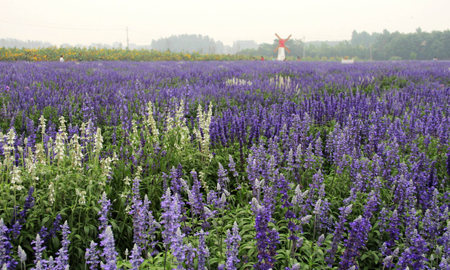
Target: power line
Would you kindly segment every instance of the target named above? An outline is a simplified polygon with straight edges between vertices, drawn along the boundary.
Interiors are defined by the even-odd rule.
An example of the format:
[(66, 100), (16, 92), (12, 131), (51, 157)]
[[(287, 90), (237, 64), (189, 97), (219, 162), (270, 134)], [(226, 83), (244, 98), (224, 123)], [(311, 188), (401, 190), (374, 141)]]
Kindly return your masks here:
[[(0, 22), (8, 23), (11, 24), (15, 24), (31, 26), (47, 28), (61, 29), (74, 30), (97, 30), (101, 31), (108, 30), (121, 30), (124, 28), (117, 26), (107, 26), (103, 27), (93, 26), (86, 26), (80, 27), (64, 25), (57, 24), (56, 26), (52, 25), (48, 25), (53, 23), (28, 22), (25, 22), (21, 21), (21, 22), (6, 20), (0, 20)], [(164, 35), (164, 33), (158, 32), (147, 31), (139, 30), (129, 30), (129, 32), (134, 32), (136, 33), (152, 35), (153, 37), (158, 36)]]
[(151, 32), (133, 30), (129, 30), (129, 32), (136, 33), (140, 34), (147, 35), (154, 37), (159, 37), (164, 34), (161, 33)]
[[(2, 19), (0, 22), (11, 24), (32, 26), (46, 28), (60, 29), (73, 30), (81, 30), (104, 31), (111, 31), (122, 30), (122, 27), (114, 26), (101, 26), (103, 27), (95, 26), (81, 26), (83, 27), (68, 25), (64, 25), (57, 23), (48, 23), (25, 21), (18, 21), (6, 20)], [(320, 35), (314, 34), (310, 35), (308, 34), (309, 37), (320, 39), (331, 39), (329, 38), (349, 39), (349, 36), (337, 35)], [(149, 35), (153, 37), (163, 36), (165, 33), (149, 31), (139, 30), (128, 30), (132, 32)], [(251, 40), (260, 41), (273, 40), (273, 38), (268, 36), (259, 36), (255, 37), (246, 37), (245, 40)], [(235, 37), (227, 37), (217, 40), (240, 40)]]
[[(56, 29), (74, 30), (93, 31), (117, 31), (123, 30), (123, 28), (114, 26), (100, 27), (97, 26), (93, 27), (89, 27), (85, 26), (81, 27), (69, 26), (60, 25), (60, 24), (55, 25), (51, 25), (52, 23), (29, 22), (25, 21), (20, 22), (7, 20), (0, 20), (0, 22), (11, 24), (32, 26), (36, 27)], [(130, 30), (126, 26), (127, 42), (127, 47), (129, 47), (129, 32), (136, 33), (143, 35), (146, 35), (152, 38), (161, 38), (166, 33), (156, 32), (151, 31), (136, 29)], [(254, 41), (258, 43), (265, 43), (268, 41), (269, 44), (274, 38), (267, 36), (248, 37), (248, 36), (244, 39), (240, 39), (235, 37), (229, 37), (216, 40), (219, 41), (227, 41), (232, 40), (236, 41), (241, 40), (249, 40)], [(348, 39), (348, 37), (338, 36), (314, 35), (308, 35), (309, 37), (321, 39), (326, 38), (330, 38), (337, 37), (341, 38)], [(305, 37), (303, 36), (302, 40), (306, 43)]]
[(71, 27), (53, 26), (43, 25), (39, 25), (35, 23), (18, 22), (14, 22), (2, 20), (0, 20), (0, 22), (11, 24), (25, 25), (30, 26), (40, 27), (47, 28), (59, 29), (74, 30), (92, 30), (97, 31), (95, 30), (101, 31), (114, 30), (119, 30), (119, 28), (110, 28), (112, 27), (104, 28), (88, 28), (82, 27), (84, 28), (78, 27)]
[[(46, 25), (50, 25), (62, 27), (75, 28), (81, 27), (82, 28), (104, 28), (97, 25), (80, 25), (66, 24), (58, 22), (57, 23), (51, 22), (46, 22), (30, 20), (22, 20), (24, 19), (17, 20), (17, 18), (14, 18), (2, 17), (2, 19), (7, 21), (16, 23), (17, 22), (22, 23), (41, 24)], [(117, 28), (122, 28), (122, 26), (118, 25), (110, 25), (105, 27), (112, 28), (110, 27)]]

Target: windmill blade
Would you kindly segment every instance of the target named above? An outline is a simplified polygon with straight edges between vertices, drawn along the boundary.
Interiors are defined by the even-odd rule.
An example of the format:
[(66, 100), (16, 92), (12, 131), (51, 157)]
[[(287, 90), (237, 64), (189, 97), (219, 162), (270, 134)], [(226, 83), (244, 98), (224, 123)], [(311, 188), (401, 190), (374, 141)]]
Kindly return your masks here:
[(278, 50), (280, 46), (277, 46), (275, 50), (274, 51), (274, 52), (278, 52), (276, 51)]
[(285, 48), (288, 53), (292, 53), (291, 52), (286, 46)]
[(277, 33), (274, 34), (278, 37), (277, 38), (281, 40), (281, 39), (278, 35)]
[(292, 35), (288, 35), (290, 36), (286, 39), (285, 38), (285, 42), (286, 42), (290, 39)]

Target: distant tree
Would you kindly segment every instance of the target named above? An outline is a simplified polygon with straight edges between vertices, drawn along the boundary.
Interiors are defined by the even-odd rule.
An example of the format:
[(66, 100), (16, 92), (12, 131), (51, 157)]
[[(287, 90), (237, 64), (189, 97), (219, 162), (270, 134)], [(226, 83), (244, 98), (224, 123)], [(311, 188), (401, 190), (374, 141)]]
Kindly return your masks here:
[(151, 48), (157, 50), (162, 51), (169, 50), (173, 52), (192, 52), (194, 51), (202, 53), (210, 53), (213, 51), (216, 53), (224, 53), (225, 47), (222, 42), (216, 41), (208, 36), (196, 35), (189, 35), (186, 34), (182, 35), (173, 35), (169, 37), (165, 38), (161, 38), (157, 40), (153, 40), (151, 44)]

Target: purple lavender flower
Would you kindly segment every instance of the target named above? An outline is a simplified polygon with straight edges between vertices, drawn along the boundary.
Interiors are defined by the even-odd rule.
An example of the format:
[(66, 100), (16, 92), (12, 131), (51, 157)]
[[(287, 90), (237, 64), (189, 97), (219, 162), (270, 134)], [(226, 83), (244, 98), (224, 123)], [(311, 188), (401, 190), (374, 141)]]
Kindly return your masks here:
[(322, 141), (320, 136), (320, 132), (318, 132), (318, 134), (316, 136), (317, 138), (314, 145), (314, 155), (320, 157), (324, 156), (323, 155), (322, 150)]
[[(156, 222), (155, 222), (151, 211), (149, 211), (149, 206), (150, 202), (146, 194), (143, 202), (140, 198), (139, 191), (139, 179), (136, 177), (133, 183), (133, 201), (132, 208), (130, 213), (133, 217), (133, 242), (139, 246), (139, 250), (146, 250), (147, 246), (148, 239), (152, 238), (155, 230)], [(154, 247), (155, 242), (150, 245)]]
[(268, 230), (268, 224), (271, 218), (270, 214), (270, 210), (263, 206), (259, 204), (256, 198), (253, 198), (252, 204), (252, 208), (255, 215), (255, 224), (257, 245), (258, 255), (258, 262), (254, 265), (255, 269), (260, 270), (267, 270), (273, 267), (275, 261), (274, 256), (275, 256), (273, 247), (274, 248), (273, 244), (277, 241), (275, 234)]
[(11, 256), (13, 252), (12, 251), (12, 246), (10, 242), (10, 239), (8, 235), (9, 231), (2, 218), (0, 218), (0, 265), (6, 265), (8, 269), (13, 269), (17, 263), (15, 261)]
[(34, 206), (34, 202), (35, 200), (33, 196), (34, 191), (34, 187), (30, 187), (25, 202), (23, 209), (20, 213), (20, 216), (23, 218), (25, 218), (28, 211), (29, 210)]
[(61, 244), (62, 242), (62, 246), (61, 248), (57, 253), (58, 257), (56, 259), (56, 267), (55, 269), (59, 270), (63, 270), (69, 265), (68, 260), (69, 262), (69, 246), (70, 242), (68, 239), (68, 235), (70, 234), (69, 227), (67, 223), (67, 221), (65, 221), (65, 223), (61, 226), (63, 238)]
[(447, 150), (447, 154), (446, 167), (448, 176), (450, 176), (450, 146)]
[(229, 230), (226, 232), (227, 238), (226, 236), (225, 242), (227, 245), (227, 252), (226, 250), (227, 257), (225, 267), (226, 265), (226, 269), (235, 270), (237, 269), (235, 265), (241, 261), (238, 258), (238, 251), (239, 243), (241, 239), (240, 234), (239, 236), (238, 226), (236, 222), (234, 222), (233, 228), (233, 232), (232, 234)]
[(383, 261), (384, 268), (385, 267), (386, 267), (390, 268), (395, 266), (395, 264), (393, 262), (394, 257), (397, 257), (399, 252), (399, 248), (397, 248), (392, 252), (387, 246), (387, 242), (384, 242), (380, 250), (382, 251), (382, 255), (385, 257)]
[(353, 269), (359, 269), (356, 263), (356, 259), (361, 256), (359, 250), (363, 247), (366, 242), (368, 237), (368, 233), (371, 228), (370, 222), (365, 218), (359, 216), (354, 222), (350, 223), (349, 237), (345, 241), (344, 245), (346, 249), (341, 257), (340, 269), (349, 269), (352, 267), (356, 267)]
[(382, 208), (382, 209), (380, 213), (379, 220), (379, 228), (380, 232), (384, 232), (387, 226), (387, 216), (389, 212), (386, 208)]
[(181, 194), (181, 184), (180, 179), (182, 176), (180, 169), (179, 169), (181, 165), (180, 163), (179, 168), (171, 167), (173, 168), (170, 170), (170, 174), (169, 176), (171, 180), (171, 187), (175, 195), (176, 194)]
[(447, 260), (447, 258), (443, 257), (439, 265), (440, 268), (438, 269), (445, 270), (450, 270), (450, 265)]
[(279, 175), (276, 179), (276, 183), (278, 190), (278, 191), (281, 195), (281, 200), (282, 204), (281, 207), (283, 208), (292, 206), (292, 205), (289, 201), (289, 197), (288, 192), (290, 188), (289, 187), (289, 183), (288, 181), (283, 174), (279, 174)]
[(16, 220), (14, 224), (13, 222), (13, 225), (12, 225), (10, 230), (13, 237), (14, 238), (16, 239), (20, 234), (21, 228), (22, 228), (22, 224), (18, 221), (20, 220)]
[(141, 251), (140, 251), (138, 246), (135, 243), (134, 246), (132, 250), (130, 258), (130, 262), (132, 266), (131, 270), (138, 270), (140, 266), (143, 262), (144, 261), (142, 257), (140, 255)]
[(99, 227), (99, 231), (103, 231), (107, 228), (108, 224), (108, 214), (110, 210), (111, 204), (109, 199), (107, 198), (106, 193), (107, 192), (103, 192), (101, 200), (98, 202), (100, 203), (102, 208), (101, 209), (98, 214), (99, 215), (100, 215), (99, 221), (100, 223)]
[(199, 236), (199, 245), (197, 249), (198, 259), (198, 270), (205, 270), (206, 268), (206, 261), (209, 256), (209, 251), (207, 246), (206, 245), (206, 241), (205, 236), (209, 234), (208, 232), (204, 232), (202, 229), (199, 233), (195, 234), (195, 236)]
[(177, 269), (184, 269), (182, 265), (185, 259), (185, 254), (186, 248), (183, 244), (183, 238), (185, 235), (181, 232), (180, 228), (181, 212), (179, 205), (179, 199), (178, 194), (174, 194), (173, 199), (170, 194), (170, 190), (169, 188), (162, 198), (161, 206), (164, 210), (161, 217), (162, 219), (161, 224), (165, 225), (164, 226), (164, 230), (162, 232), (163, 240), (166, 246), (166, 247), (170, 247), (175, 258), (177, 259), (178, 265)]
[(167, 179), (168, 181), (168, 176), (167, 174), (163, 172), (162, 174), (163, 184), (163, 190), (167, 190), (168, 186)]
[(338, 248), (338, 246), (341, 241), (345, 228), (345, 222), (347, 221), (347, 217), (352, 211), (352, 205), (348, 205), (350, 206), (338, 208), (341, 212), (341, 213), (339, 217), (339, 221), (335, 223), (335, 230), (333, 236), (333, 240), (331, 245), (331, 249), (326, 251), (330, 254), (324, 259), (327, 263), (328, 267), (332, 267), (332, 265), (334, 262), (334, 258)]
[(34, 262), (37, 266), (38, 262), (39, 264), (43, 264), (42, 253), (45, 249), (45, 246), (42, 245), (44, 244), (39, 234), (38, 233), (35, 240), (30, 243), (35, 245), (34, 246), (33, 248), (35, 252), (35, 258)]
[(91, 241), (90, 246), (90, 247), (86, 249), (85, 257), (86, 263), (88, 266), (89, 264), (89, 269), (93, 270), (98, 269), (98, 265), (100, 264), (99, 256), (99, 252), (96, 247), (97, 247), (97, 244), (93, 241)]
[(183, 245), (183, 237), (186, 235), (181, 232), (180, 228), (178, 228), (175, 234), (171, 239), (171, 245), (170, 245), (172, 252), (178, 263), (177, 270), (181, 270), (185, 268), (183, 268), (183, 264), (186, 258), (186, 246)]
[(320, 246), (318, 247), (322, 246), (323, 242), (325, 238), (324, 234), (320, 235), (317, 242), (317, 246)]
[(227, 176), (227, 170), (225, 170), (220, 162), (219, 162), (218, 179), (218, 184), (223, 188), (225, 188), (226, 187), (228, 182), (229, 182), (229, 178)]
[(42, 227), (39, 233), (40, 236), (43, 241), (43, 244), (46, 244), (50, 239), (56, 235), (56, 232), (60, 231), (60, 223), (62, 219), (60, 214), (57, 214), (57, 215), (53, 223), (53, 225), (52, 229), (48, 232), (46, 227)]
[[(145, 240), (145, 236), (146, 224), (145, 220), (146, 212), (145, 214), (146, 209), (142, 206), (142, 202), (138, 197), (134, 196), (133, 197), (133, 202), (131, 211), (129, 212), (133, 217), (133, 241), (134, 243), (139, 245), (140, 246), (144, 244)], [(143, 214), (142, 211), (144, 211), (145, 212)]]
[(322, 201), (322, 196), (319, 196), (319, 198), (316, 202), (313, 212), (314, 213), (315, 225), (315, 229), (321, 231), (330, 227), (331, 220), (328, 213), (330, 205), (330, 204), (326, 198), (325, 201)]
[(274, 264), (276, 260), (275, 258), (277, 254), (276, 250), (277, 246), (280, 242), (279, 241), (279, 235), (278, 231), (274, 228), (271, 228), (273, 229), (269, 231), (267, 235), (268, 235), (268, 253), (270, 257), (271, 255), (272, 261), (273, 265)]
[(239, 175), (239, 174), (236, 170), (236, 165), (234, 161), (232, 156), (230, 154), (229, 157), (229, 165), (228, 165), (230, 172), (231, 172), (233, 173), (233, 177), (238, 177)]
[(448, 226), (444, 229), (445, 231), (440, 239), (438, 239), (438, 244), (444, 247), (443, 250), (443, 252), (445, 256), (450, 258), (450, 222), (448, 222), (447, 225)]
[(173, 200), (170, 193), (170, 189), (167, 189), (167, 192), (163, 195), (161, 203), (161, 207), (163, 211), (161, 218), (162, 219), (161, 224), (164, 225), (164, 229), (162, 233), (164, 243), (169, 247), (172, 242), (172, 238), (175, 237), (178, 228), (180, 228), (181, 213), (178, 201), (178, 195), (173, 195)]
[(186, 256), (185, 261), (186, 269), (189, 270), (194, 270), (194, 262), (196, 249), (193, 247), (191, 243), (187, 243), (189, 244), (185, 245), (185, 250)]
[(365, 207), (364, 217), (369, 220), (372, 218), (373, 214), (378, 208), (378, 198), (375, 192), (373, 191), (372, 190), (368, 196), (368, 201)]
[(26, 221), (25, 219), (26, 215), (26, 214), (34, 205), (34, 199), (33, 195), (34, 189), (33, 187), (30, 187), (25, 202), (23, 209), (20, 213), (16, 213), (18, 212), (18, 207), (14, 208), (13, 215), (11, 222), (13, 225), (11, 229), (12, 236), (15, 240), (20, 234), (20, 233), (22, 226)]
[(428, 260), (425, 256), (429, 249), (427, 243), (417, 231), (417, 229), (413, 229), (413, 231), (409, 233), (410, 227), (407, 227), (407, 233), (406, 231), (407, 239), (407, 246), (408, 246), (399, 258), (398, 265), (403, 268), (410, 266), (414, 269), (426, 269), (426, 263)]
[[(394, 245), (396, 240), (398, 240), (400, 232), (399, 228), (400, 226), (400, 220), (398, 217), (398, 215), (397, 210), (394, 210), (392, 215), (390, 219), (390, 223), (387, 229), (386, 230), (389, 234), (389, 241), (387, 242), (387, 246), (390, 247)], [(391, 254), (386, 254), (389, 255)]]
[(101, 263), (101, 265), (102, 269), (107, 270), (115, 270), (116, 268), (116, 259), (118, 255), (118, 254), (115, 249), (115, 243), (114, 236), (112, 231), (111, 226), (108, 225), (104, 231), (99, 236), (101, 240), (100, 245), (104, 248), (102, 253), (102, 257), (103, 257), (106, 263), (106, 264)]
[(133, 196), (133, 200), (138, 200), (140, 197), (140, 191), (139, 189), (140, 185), (140, 181), (139, 177), (135, 177), (133, 180), (132, 190)]
[(390, 256), (387, 256), (384, 260), (383, 258), (383, 263), (384, 267), (389, 267), (389, 268), (393, 266), (392, 260), (393, 262), (393, 258), (390, 254)]
[(47, 262), (47, 269), (55, 269), (55, 264), (54, 260), (52, 256), (50, 256), (48, 261)]
[(35, 270), (44, 270), (45, 268), (42, 264), (41, 260), (40, 262), (39, 260), (36, 264), (36, 266)]
[(313, 175), (313, 180), (310, 186), (308, 197), (301, 212), (301, 216), (305, 216), (313, 206), (313, 205), (317, 204), (317, 200), (322, 199), (324, 199), (323, 198), (325, 194), (324, 190), (322, 186), (324, 179), (321, 170), (318, 171), (318, 172)]
[(295, 263), (292, 267), (293, 268), (286, 267), (285, 270), (300, 270), (301, 266), (299, 263)]
[(315, 161), (314, 154), (313, 156), (312, 144), (310, 143), (305, 154), (305, 156), (304, 165), (305, 169), (309, 169), (313, 168), (313, 165)]
[(204, 215), (204, 205), (201, 190), (200, 192), (201, 185), (199, 180), (198, 179), (196, 171), (192, 171), (191, 173), (193, 180), (193, 184), (191, 193), (193, 198), (194, 204), (192, 207), (194, 214), (195, 214), (205, 219), (206, 219)]

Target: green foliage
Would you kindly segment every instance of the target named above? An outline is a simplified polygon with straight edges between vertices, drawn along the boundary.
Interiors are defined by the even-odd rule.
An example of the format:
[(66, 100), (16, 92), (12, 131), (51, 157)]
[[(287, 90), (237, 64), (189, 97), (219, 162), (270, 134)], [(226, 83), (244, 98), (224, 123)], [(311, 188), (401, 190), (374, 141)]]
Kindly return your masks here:
[[(303, 59), (303, 50), (305, 47), (305, 58), (301, 61), (335, 61), (346, 57), (364, 60), (370, 60), (372, 55), (372, 60), (385, 60), (398, 61), (402, 59), (417, 60), (431, 60), (435, 57), (441, 60), (446, 60), (450, 59), (450, 30), (427, 32), (419, 31), (407, 34), (396, 32), (391, 33), (385, 29), (382, 33), (375, 33), (370, 34), (365, 31), (361, 32), (353, 31), (351, 41), (325, 42), (307, 42), (306, 47), (303, 40), (294, 38), (289, 40), (285, 45), (291, 50), (291, 54), (287, 54), (288, 60), (296, 60), (299, 55)], [(258, 56), (276, 57), (277, 53), (273, 51), (278, 46), (278, 40), (276, 39), (271, 43), (261, 43), (257, 49), (250, 49), (242, 50), (237, 54), (255, 57)]]

